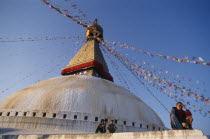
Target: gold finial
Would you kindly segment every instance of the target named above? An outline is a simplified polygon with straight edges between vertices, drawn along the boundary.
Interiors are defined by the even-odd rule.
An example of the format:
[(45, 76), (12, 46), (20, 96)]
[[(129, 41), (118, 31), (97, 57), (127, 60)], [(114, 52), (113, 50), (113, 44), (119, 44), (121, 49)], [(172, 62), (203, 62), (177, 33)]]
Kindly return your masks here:
[(103, 28), (98, 24), (98, 20), (96, 18), (94, 22), (93, 23), (93, 24), (88, 25), (86, 32), (87, 41), (96, 39), (97, 40), (103, 40)]

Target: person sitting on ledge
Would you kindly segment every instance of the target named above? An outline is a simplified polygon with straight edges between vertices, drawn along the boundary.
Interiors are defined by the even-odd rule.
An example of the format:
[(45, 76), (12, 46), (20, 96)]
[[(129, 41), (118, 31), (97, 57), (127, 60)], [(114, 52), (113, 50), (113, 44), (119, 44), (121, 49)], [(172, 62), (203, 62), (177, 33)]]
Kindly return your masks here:
[[(191, 112), (187, 109), (186, 108), (181, 102), (177, 102), (176, 107), (173, 107), (170, 114), (171, 124), (172, 129), (174, 130), (179, 129), (192, 129), (192, 122), (193, 120)], [(185, 110), (185, 111), (181, 109), (184, 108)]]
[(100, 130), (100, 133), (106, 133), (106, 125), (104, 119), (102, 119), (95, 132), (96, 133), (98, 133)]
[(111, 120), (110, 123), (107, 128), (110, 134), (111, 133), (115, 133), (115, 132), (117, 129), (116, 125), (115, 125), (113, 120)]

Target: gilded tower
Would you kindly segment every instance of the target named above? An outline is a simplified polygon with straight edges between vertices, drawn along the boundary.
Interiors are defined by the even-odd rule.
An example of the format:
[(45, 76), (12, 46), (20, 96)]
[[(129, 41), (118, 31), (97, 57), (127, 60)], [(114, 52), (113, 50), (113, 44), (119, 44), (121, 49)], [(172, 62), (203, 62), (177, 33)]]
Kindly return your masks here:
[(103, 40), (103, 28), (98, 24), (97, 19), (96, 19), (93, 24), (91, 24), (87, 27), (86, 34), (87, 41), (84, 45), (69, 63), (64, 69), (63, 67), (61, 74), (64, 75), (78, 75), (78, 74), (82, 75), (86, 75), (98, 77), (112, 81), (113, 81), (113, 79), (109, 72), (107, 65), (105, 61), (102, 53), (99, 46), (101, 41)]

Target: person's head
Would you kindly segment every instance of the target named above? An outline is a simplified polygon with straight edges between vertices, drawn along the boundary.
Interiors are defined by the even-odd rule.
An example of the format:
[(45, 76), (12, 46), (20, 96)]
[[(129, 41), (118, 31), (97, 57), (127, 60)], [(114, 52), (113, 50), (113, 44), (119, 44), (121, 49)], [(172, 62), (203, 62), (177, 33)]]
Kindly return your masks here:
[(104, 124), (104, 119), (101, 119), (101, 123)]
[(182, 110), (183, 106), (184, 105), (180, 102), (177, 102), (176, 107), (178, 110)]
[(112, 120), (111, 119), (110, 124), (113, 124), (115, 122)]

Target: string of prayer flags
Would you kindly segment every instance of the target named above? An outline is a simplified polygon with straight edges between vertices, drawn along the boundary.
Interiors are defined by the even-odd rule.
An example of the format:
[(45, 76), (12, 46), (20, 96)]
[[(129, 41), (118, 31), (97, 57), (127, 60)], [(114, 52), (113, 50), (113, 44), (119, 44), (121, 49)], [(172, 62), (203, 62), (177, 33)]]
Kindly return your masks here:
[[(127, 64), (125, 66), (130, 68), (131, 71), (132, 64), (129, 63), (128, 60), (124, 59), (123, 57), (119, 55), (111, 49), (106, 46), (105, 45), (105, 49), (106, 47), (109, 52), (114, 52), (112, 54), (117, 57), (120, 61), (123, 60), (125, 61), (122, 63)], [(172, 93), (171, 93), (160, 86), (158, 86), (159, 89), (165, 93), (168, 94), (169, 97), (174, 98), (177, 102), (178, 100), (177, 101), (178, 96), (177, 96)], [(179, 101), (185, 102), (185, 100), (180, 98), (179, 97)], [(148, 79), (145, 75), (144, 78), (148, 81), (149, 81), (149, 77)]]
[(89, 19), (88, 19), (86, 15), (82, 10), (78, 8), (76, 4), (75, 4), (70, 0), (65, 0), (66, 2), (70, 2), (69, 3), (74, 9), (80, 13), (80, 15), (81, 15), (89, 22), (87, 23), (91, 23)]
[(206, 65), (210, 66), (210, 62), (202, 62), (204, 61), (203, 58), (199, 57), (198, 60), (199, 61), (191, 61), (194, 60), (196, 59), (196, 57), (193, 57), (192, 60), (184, 59), (187, 58), (188, 58), (188, 56), (183, 59), (181, 58), (174, 57), (168, 56), (157, 54), (152, 53), (144, 51), (145, 50), (137, 49), (133, 46), (129, 46), (126, 44), (120, 43), (122, 42), (117, 42), (106, 40), (104, 40), (105, 42), (115, 45), (125, 48), (127, 48), (133, 50), (137, 52), (142, 52), (140, 53), (146, 54), (152, 56), (157, 56), (161, 58), (172, 60), (177, 62), (186, 63), (191, 63), (195, 64)]
[(67, 17), (78, 24), (81, 25), (86, 28), (88, 23), (83, 23), (83, 22), (76, 19), (75, 17), (61, 11), (60, 8), (58, 8), (49, 3), (50, 2), (46, 0), (42, 0), (45, 4), (49, 6), (50, 8), (55, 10), (61, 14)]
[[(201, 96), (196, 94), (198, 93), (194, 93), (190, 90), (192, 89), (184, 89), (187, 87), (181, 87), (178, 85), (176, 85), (173, 81), (173, 83), (169, 80), (167, 80), (164, 78), (157, 77), (157, 76), (152, 73), (152, 72), (145, 69), (141, 66), (140, 67), (139, 65), (138, 70), (137, 72), (141, 75), (143, 74), (145, 75), (144, 78), (145, 79), (149, 78), (147, 77), (153, 78), (153, 82), (155, 83), (158, 79), (159, 83), (161, 83), (165, 85), (169, 85), (167, 86), (163, 86), (163, 88), (169, 87), (169, 89), (172, 89), (173, 86), (175, 91), (178, 90), (180, 90), (182, 94), (181, 95), (181, 96), (185, 96), (184, 95), (183, 93), (187, 92), (188, 91), (191, 93), (188, 93), (188, 97), (190, 97), (190, 95), (194, 95), (195, 97), (195, 99), (199, 99), (200, 97)], [(136, 67), (136, 65), (131, 65), (131, 69), (134, 70)], [(208, 103), (208, 99), (204, 97), (202, 97), (204, 101)], [(177, 73), (176, 77), (178, 78), (180, 77)], [(181, 80), (179, 80), (179, 83), (181, 83)], [(162, 71), (164, 70), (162, 69), (161, 69)], [(150, 83), (152, 82), (151, 80)], [(130, 59), (129, 61), (131, 61)], [(204, 102), (203, 100), (202, 102)], [(198, 89), (199, 91), (199, 88)]]
[[(117, 65), (108, 55), (105, 51), (103, 51), (106, 55), (110, 61), (110, 62), (112, 66), (115, 70), (115, 74), (121, 83), (125, 84), (125, 86), (129, 91), (130, 89), (130, 88), (128, 84), (125, 80), (120, 73), (122, 73), (118, 70), (121, 68), (117, 67)], [(102, 50), (103, 50), (103, 49), (102, 48)]]
[[(154, 82), (149, 78), (148, 77), (143, 75), (144, 74), (139, 74), (139, 70), (136, 70), (140, 68), (138, 68), (134, 70), (133, 68), (136, 66), (132, 63), (129, 63), (129, 60), (128, 60), (116, 53), (116, 51), (115, 51), (106, 45), (104, 43), (105, 48), (119, 60), (124, 64), (125, 64), (126, 68), (127, 66), (129, 70), (134, 71), (136, 71), (134, 72), (140, 75), (140, 77), (141, 77), (150, 83)], [(161, 87), (159, 84), (155, 84), (161, 91), (167, 94), (169, 94), (167, 95), (172, 97), (170, 98), (174, 98), (177, 99), (178, 97), (179, 96), (175, 95), (172, 93), (166, 90), (165, 87)], [(188, 91), (187, 90), (185, 87), (181, 87), (177, 85), (171, 83), (170, 86), (171, 86), (171, 84), (173, 85), (175, 89), (179, 90), (183, 93)], [(191, 91), (191, 95), (194, 95), (196, 99), (196, 102), (198, 102), (197, 99), (200, 98), (201, 96), (196, 93), (192, 92)], [(204, 97), (203, 95), (202, 98), (206, 100), (204, 101), (209, 104), (207, 105), (210, 105), (209, 100), (209, 99)], [(151, 76), (152, 74), (144, 70), (142, 70), (141, 73), (145, 73)], [(160, 79), (159, 81), (164, 83), (165, 85), (166, 81), (164, 79)], [(179, 98), (180, 101), (185, 102), (185, 100), (181, 98)], [(158, 79), (158, 77), (155, 78)], [(199, 109), (202, 110), (204, 109)], [(188, 102), (187, 104), (189, 104)]]
[[(161, 69), (158, 67), (153, 66), (155, 65), (151, 65), (147, 62), (140, 60), (137, 61), (136, 59), (135, 62), (141, 62), (141, 65), (138, 66), (143, 67), (146, 69), (150, 70), (151, 73), (153, 70), (153, 73), (164, 73), (159, 75), (160, 76), (164, 76), (161, 78), (166, 78), (167, 74), (169, 74), (167, 78), (170, 78), (168, 77), (172, 78), (173, 75), (175, 78), (173, 78), (173, 81), (178, 81), (178, 82), (183, 84), (183, 81), (187, 81), (187, 84), (189, 84), (189, 82), (193, 82), (192, 81), (191, 77), (190, 79), (184, 78), (186, 77), (181, 77), (180, 75), (172, 73), (167, 70), (161, 68)], [(201, 88), (197, 87), (196, 89), (201, 91)], [(202, 86), (202, 91), (204, 92), (206, 91)], [(194, 83), (198, 84), (199, 82), (198, 80)], [(205, 82), (202, 82), (203, 85), (205, 85)]]
[(70, 39), (83, 38), (87, 38), (83, 36), (70, 36), (68, 37), (50, 37), (36, 38), (30, 38), (32, 37), (24, 38), (18, 38), (15, 40), (7, 40), (7, 38), (3, 39), (2, 37), (0, 41), (1, 42), (19, 42), (28, 41), (26, 42), (31, 41), (35, 41), (50, 40), (57, 40)]
[[(186, 88), (185, 90), (185, 87), (176, 86), (173, 88), (180, 90), (182, 94), (181, 95), (182, 98), (184, 96), (183, 93), (187, 92), (187, 90)], [(198, 93), (193, 93), (193, 91), (191, 94), (196, 96), (194, 97), (196, 102), (198, 102), (198, 99), (201, 98), (201, 95), (196, 94)], [(151, 85), (153, 81), (149, 80), (149, 78), (147, 78), (147, 76), (144, 76), (144, 80), (145, 78)], [(163, 86), (165, 87), (159, 89), (165, 93), (167, 93), (169, 92), (163, 89), (167, 87)], [(209, 100), (208, 98), (205, 98), (205, 102), (209, 103), (207, 104), (209, 105), (210, 105)], [(148, 75), (149, 76), (152, 77), (151, 74), (146, 71), (143, 71), (143, 73), (147, 73)], [(131, 65), (130, 68), (131, 69), (133, 70), (136, 65)], [(173, 89), (171, 88), (173, 84), (169, 84), (169, 90)], [(166, 79), (162, 80), (164, 79), (160, 80), (159, 79), (160, 83), (164, 83), (166, 82), (162, 82)], [(114, 55), (115, 56), (121, 59), (122, 61), (121, 57), (117, 56), (115, 52)], [(128, 61), (131, 61), (129, 60), (125, 60), (125, 63), (128, 64)], [(172, 96), (172, 94), (174, 93), (170, 93), (169, 96)], [(115, 51), (111, 49), (110, 52), (111, 52)], [(177, 96), (173, 96), (175, 99), (176, 97), (177, 99)], [(188, 91), (192, 91), (191, 90), (190, 88)], [(127, 67), (130, 67), (126, 65), (124, 65)], [(204, 106), (208, 105), (206, 104), (204, 104)], [(184, 101), (184, 99), (179, 99), (182, 100)], [(137, 73), (141, 73), (139, 72), (137, 71)], [(154, 82), (156, 81), (155, 79)], [(179, 78), (179, 75), (178, 76)], [(154, 87), (154, 84), (153, 85)], [(202, 103), (202, 100), (201, 101)]]

